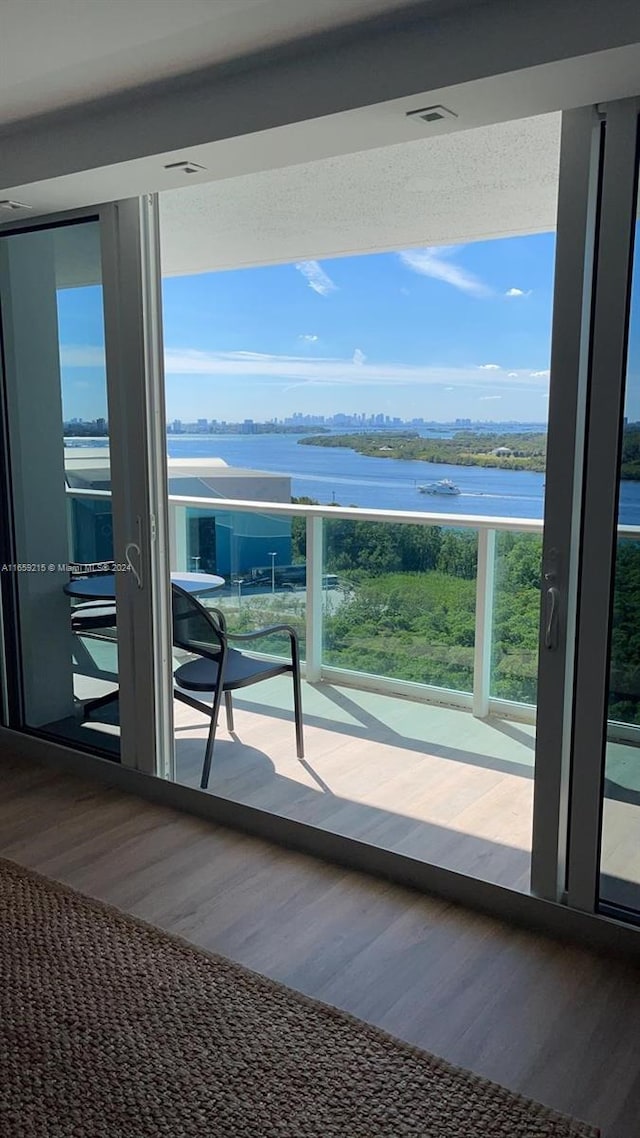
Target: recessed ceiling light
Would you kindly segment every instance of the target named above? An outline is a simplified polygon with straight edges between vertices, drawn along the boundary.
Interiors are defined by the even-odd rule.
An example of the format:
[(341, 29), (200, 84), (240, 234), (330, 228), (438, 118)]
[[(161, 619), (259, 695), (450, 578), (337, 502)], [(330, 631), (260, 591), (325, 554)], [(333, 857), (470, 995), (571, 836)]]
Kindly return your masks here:
[(206, 168), (190, 160), (184, 160), (165, 165), (165, 170), (176, 170), (188, 175), (204, 171)]
[(419, 109), (405, 113), (408, 119), (418, 119), (429, 124), (436, 124), (441, 121), (449, 119), (455, 119), (459, 116), (456, 113), (441, 105), (436, 105)]
[(32, 209), (33, 207), (24, 203), (17, 202), (12, 200), (7, 199), (0, 201), (0, 208), (8, 211), (12, 211), (24, 209)]

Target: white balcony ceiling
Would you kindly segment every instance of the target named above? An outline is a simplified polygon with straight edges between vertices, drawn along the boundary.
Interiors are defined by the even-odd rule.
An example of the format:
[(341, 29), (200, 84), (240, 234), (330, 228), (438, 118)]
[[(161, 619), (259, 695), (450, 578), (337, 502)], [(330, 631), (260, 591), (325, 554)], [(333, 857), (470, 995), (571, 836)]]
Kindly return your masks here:
[(382, 147), (188, 187), (161, 194), (163, 272), (168, 275), (193, 273), (251, 265), (338, 256), (369, 251), (458, 243), (555, 229), (557, 195), (560, 115), (556, 113)]
[[(241, 267), (430, 245), (445, 245), (553, 230), (556, 216), (560, 123), (560, 114), (553, 113), (349, 154), (192, 185), (160, 194), (163, 275), (187, 275)], [(82, 226), (56, 231), (58, 282), (62, 288), (99, 279), (99, 241), (97, 229)]]
[[(392, 14), (414, 5), (416, 0), (178, 0), (2, 0), (0, 7), (0, 125), (130, 89), (142, 84), (163, 81), (209, 66), (270, 49), (307, 37), (388, 13)], [(424, 8), (456, 8), (456, 0), (423, 0)]]

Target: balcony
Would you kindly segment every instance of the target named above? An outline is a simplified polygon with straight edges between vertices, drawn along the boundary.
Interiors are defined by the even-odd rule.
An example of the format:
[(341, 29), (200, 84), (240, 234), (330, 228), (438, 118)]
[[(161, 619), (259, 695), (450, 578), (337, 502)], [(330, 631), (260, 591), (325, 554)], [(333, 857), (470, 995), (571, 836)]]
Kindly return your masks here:
[[(171, 569), (224, 572), (226, 583), (208, 603), (224, 609), (231, 632), (284, 621), (297, 627), (302, 651), (306, 758), (295, 757), (290, 682), (280, 677), (235, 695), (236, 727), (231, 738), (221, 717), (209, 790), (215, 794), (514, 889), (528, 889), (532, 826), (541, 521), (291, 504), (270, 504), (172, 496), (169, 502)], [(198, 787), (208, 721), (193, 709), (175, 703), (175, 780)], [(617, 841), (604, 856), (614, 874), (619, 850), (635, 824), (634, 790), (622, 775), (622, 792), (607, 798), (605, 809), (616, 816), (605, 832)], [(637, 736), (637, 703), (631, 711), (620, 694), (627, 722), (612, 722), (610, 732), (625, 768)], [(103, 514), (105, 492), (68, 490), (72, 516), (78, 502)], [(619, 539), (636, 551), (640, 528), (622, 527)], [(89, 648), (99, 655), (110, 648), (108, 636)], [(274, 640), (266, 650), (276, 656), (283, 646)]]

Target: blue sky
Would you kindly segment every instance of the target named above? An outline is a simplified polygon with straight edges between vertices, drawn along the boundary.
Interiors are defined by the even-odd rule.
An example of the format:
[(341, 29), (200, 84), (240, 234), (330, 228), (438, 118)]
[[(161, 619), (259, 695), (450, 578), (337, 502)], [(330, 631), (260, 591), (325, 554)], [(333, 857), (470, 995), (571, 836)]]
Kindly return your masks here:
[[(441, 420), (457, 418), (544, 421), (547, 413), (554, 249), (553, 233), (467, 244), (331, 259), (165, 279), (163, 286), (168, 418), (265, 419), (301, 413), (374, 413)], [(65, 418), (93, 418), (106, 412), (100, 289), (67, 290), (59, 295)]]

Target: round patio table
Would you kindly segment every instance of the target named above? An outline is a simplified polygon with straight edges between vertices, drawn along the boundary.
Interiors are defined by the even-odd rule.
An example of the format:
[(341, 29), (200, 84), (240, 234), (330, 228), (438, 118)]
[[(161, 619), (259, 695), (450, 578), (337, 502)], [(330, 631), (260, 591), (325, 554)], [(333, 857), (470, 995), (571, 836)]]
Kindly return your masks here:
[[(65, 594), (75, 598), (85, 600), (114, 600), (116, 595), (115, 580), (115, 573), (73, 578), (63, 586)], [(171, 582), (187, 592), (195, 594), (203, 594), (221, 587), (225, 584), (225, 579), (220, 575), (186, 571), (171, 573)]]

